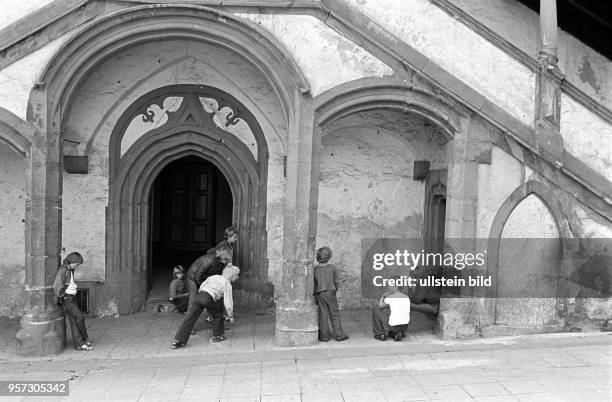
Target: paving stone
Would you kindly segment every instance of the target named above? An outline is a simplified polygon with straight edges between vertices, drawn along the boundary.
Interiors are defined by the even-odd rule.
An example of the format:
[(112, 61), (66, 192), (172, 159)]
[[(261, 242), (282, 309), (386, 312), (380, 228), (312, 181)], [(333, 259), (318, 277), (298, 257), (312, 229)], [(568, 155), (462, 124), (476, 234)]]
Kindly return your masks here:
[(537, 393), (542, 392), (546, 392), (547, 390), (545, 386), (534, 380), (522, 380), (518, 381), (504, 381), (500, 384), (511, 393), (514, 394)]
[(473, 397), (491, 396), (508, 395), (509, 391), (504, 388), (501, 384), (493, 382), (489, 383), (465, 384), (461, 386)]

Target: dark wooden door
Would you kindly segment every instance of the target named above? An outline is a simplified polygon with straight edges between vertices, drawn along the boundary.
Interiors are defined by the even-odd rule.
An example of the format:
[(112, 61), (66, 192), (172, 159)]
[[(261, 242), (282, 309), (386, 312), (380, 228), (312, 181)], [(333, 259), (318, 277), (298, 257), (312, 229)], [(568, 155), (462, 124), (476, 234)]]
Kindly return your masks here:
[(161, 238), (164, 251), (174, 252), (187, 251), (204, 251), (214, 245), (214, 221), (213, 200), (215, 182), (213, 166), (197, 158), (186, 158), (170, 164), (163, 172), (162, 185)]

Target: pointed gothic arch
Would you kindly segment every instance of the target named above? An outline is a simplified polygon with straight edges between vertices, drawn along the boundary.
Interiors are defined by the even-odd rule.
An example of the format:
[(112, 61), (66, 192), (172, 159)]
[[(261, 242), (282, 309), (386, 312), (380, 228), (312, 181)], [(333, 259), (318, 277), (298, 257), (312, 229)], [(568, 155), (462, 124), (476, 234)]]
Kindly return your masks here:
[[(574, 237), (569, 226), (567, 217), (560, 202), (551, 189), (539, 181), (531, 180), (524, 183), (512, 192), (500, 207), (492, 223), (488, 238), (487, 255), (487, 274), (491, 276), (492, 283), (497, 283), (499, 266), (500, 241), (504, 227), (508, 219), (517, 206), (530, 195), (536, 196), (550, 213), (556, 225), (561, 247), (561, 260), (564, 265), (571, 261), (575, 246), (572, 240)], [(492, 298), (496, 298), (496, 288), (492, 286), (486, 296)], [(564, 267), (560, 267), (563, 273)]]
[[(129, 304), (125, 298), (120, 298), (119, 313), (136, 311), (140, 309), (146, 295), (146, 271), (151, 252), (148, 241), (149, 194), (154, 180), (162, 169), (171, 162), (188, 155), (198, 156), (214, 164), (228, 181), (234, 202), (233, 209), (234, 220), (241, 234), (241, 242), (237, 250), (237, 263), (243, 271), (243, 275), (258, 281), (265, 281), (267, 277), (266, 250), (266, 190), (268, 149), (261, 128), (251, 113), (236, 99), (219, 89), (200, 85), (179, 85), (161, 88), (144, 95), (131, 105), (120, 118), (111, 135), (110, 148), (109, 202), (107, 214), (106, 268), (108, 292), (128, 291), (131, 296)], [(163, 125), (145, 133), (125, 150), (121, 150), (121, 141), (128, 126), (134, 118), (152, 119), (155, 113), (148, 107), (153, 104), (161, 105), (167, 97), (183, 98), (180, 107), (174, 112), (167, 111), (167, 120)], [(230, 109), (221, 123), (226, 127), (243, 120), (247, 123), (257, 141), (258, 149), (256, 157), (241, 140), (215, 123), (215, 116), (221, 109)], [(201, 98), (214, 99), (219, 107), (211, 111), (205, 110)], [(125, 280), (126, 275), (131, 279), (128, 284)]]

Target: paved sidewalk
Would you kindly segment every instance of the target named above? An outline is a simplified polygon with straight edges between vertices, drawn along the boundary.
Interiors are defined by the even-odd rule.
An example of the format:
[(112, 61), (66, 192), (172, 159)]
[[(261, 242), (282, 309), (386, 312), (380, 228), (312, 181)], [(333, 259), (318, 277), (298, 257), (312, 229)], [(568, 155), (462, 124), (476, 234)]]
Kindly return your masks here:
[[(227, 340), (219, 343), (209, 343), (210, 325), (205, 322), (203, 313), (195, 327), (204, 329), (190, 338), (186, 348), (171, 350), (169, 346), (184, 316), (170, 313), (139, 313), (115, 318), (85, 319), (90, 339), (94, 344), (94, 350), (89, 352), (85, 356), (69, 347), (53, 360), (61, 360), (78, 358), (95, 359), (130, 359), (139, 357), (184, 356), (232, 353), (265, 352), (284, 349), (274, 346), (274, 315), (255, 315), (251, 316), (236, 314), (236, 323), (226, 333)], [(324, 344), (326, 348), (342, 348), (360, 346), (383, 346), (392, 344), (392, 341), (385, 344), (372, 338), (370, 312), (365, 310), (342, 311), (343, 326), (351, 338), (348, 342), (331, 342)], [(412, 343), (416, 342), (425, 343), (440, 339), (432, 332), (433, 324), (431, 316), (414, 312), (409, 327), (409, 333), (406, 342)], [(0, 361), (24, 361), (15, 352), (15, 335), (19, 327), (18, 321), (14, 320), (0, 326)], [(67, 328), (68, 345), (71, 345), (69, 328)]]
[[(70, 380), (70, 397), (62, 400), (86, 401), (102, 400), (297, 401), (411, 401), (415, 400), (484, 401), (612, 401), (612, 337), (611, 333), (553, 334), (456, 341), (443, 341), (423, 329), (403, 342), (380, 342), (371, 338), (367, 311), (342, 312), (351, 340), (298, 348), (279, 348), (273, 345), (273, 316), (239, 316), (235, 327), (227, 332), (229, 340), (217, 344), (208, 342), (209, 331), (206, 327), (191, 339), (185, 349), (171, 350), (168, 345), (181, 316), (161, 314), (139, 314), (111, 319), (89, 319), (88, 323), (96, 348), (90, 352), (78, 352), (68, 349), (62, 355), (44, 358), (19, 358), (14, 351), (14, 335), (18, 327), (18, 322), (2, 322), (0, 332), (0, 380)], [(48, 400), (53, 398), (17, 397), (8, 400)]]

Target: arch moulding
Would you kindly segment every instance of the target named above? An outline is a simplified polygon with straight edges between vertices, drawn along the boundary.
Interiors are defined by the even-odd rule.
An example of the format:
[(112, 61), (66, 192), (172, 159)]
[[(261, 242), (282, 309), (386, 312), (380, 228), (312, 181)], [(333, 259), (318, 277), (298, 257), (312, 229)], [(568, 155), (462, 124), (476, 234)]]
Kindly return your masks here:
[(318, 127), (325, 136), (325, 128), (334, 122), (349, 115), (360, 112), (377, 109), (391, 109), (420, 115), (442, 128), (449, 139), (454, 138), (455, 134), (461, 130), (461, 120), (465, 115), (462, 107), (451, 103), (441, 96), (419, 85), (411, 84), (403, 80), (391, 77), (383, 77), (381, 78), (363, 78), (343, 84), (326, 91), (315, 98), (315, 119)]
[(0, 141), (6, 142), (10, 147), (22, 155), (25, 156), (29, 155), (30, 151), (31, 142), (34, 137), (34, 133), (35, 131), (31, 124), (23, 120), (4, 108), (0, 107)]

